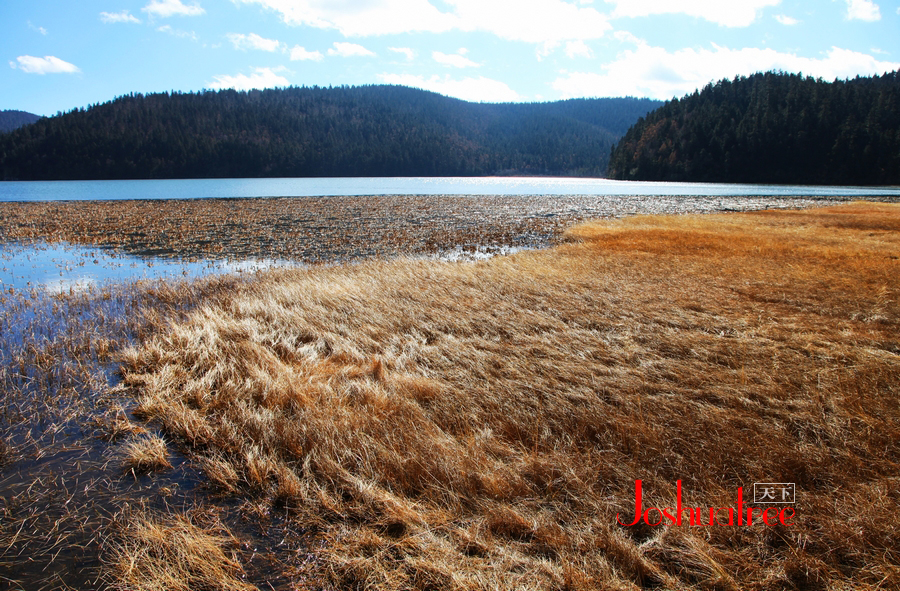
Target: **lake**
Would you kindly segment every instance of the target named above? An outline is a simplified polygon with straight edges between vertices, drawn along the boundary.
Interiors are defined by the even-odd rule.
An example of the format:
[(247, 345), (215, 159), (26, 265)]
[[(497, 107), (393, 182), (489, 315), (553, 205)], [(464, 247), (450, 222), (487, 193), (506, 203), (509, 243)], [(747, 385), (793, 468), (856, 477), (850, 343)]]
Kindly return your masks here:
[(223, 198), (254, 197), (307, 197), (393, 195), (560, 195), (697, 196), (788, 196), (833, 197), (900, 196), (900, 187), (839, 187), (619, 181), (590, 178), (506, 177), (404, 177), (400, 178), (277, 178), (255, 179), (205, 179), (0, 182), (0, 201), (36, 201)]

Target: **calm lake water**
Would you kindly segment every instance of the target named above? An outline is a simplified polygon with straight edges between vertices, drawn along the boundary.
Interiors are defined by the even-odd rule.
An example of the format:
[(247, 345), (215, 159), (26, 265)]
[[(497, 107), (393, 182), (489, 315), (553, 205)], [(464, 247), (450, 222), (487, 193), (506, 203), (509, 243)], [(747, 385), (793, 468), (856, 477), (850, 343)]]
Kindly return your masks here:
[(727, 196), (785, 196), (796, 195), (826, 197), (900, 196), (900, 187), (842, 187), (649, 182), (617, 181), (602, 179), (527, 177), (405, 177), (401, 178), (303, 178), (69, 181), (0, 182), (0, 201), (112, 200), (131, 199), (185, 199), (251, 197), (300, 197), (388, 195), (560, 195)]

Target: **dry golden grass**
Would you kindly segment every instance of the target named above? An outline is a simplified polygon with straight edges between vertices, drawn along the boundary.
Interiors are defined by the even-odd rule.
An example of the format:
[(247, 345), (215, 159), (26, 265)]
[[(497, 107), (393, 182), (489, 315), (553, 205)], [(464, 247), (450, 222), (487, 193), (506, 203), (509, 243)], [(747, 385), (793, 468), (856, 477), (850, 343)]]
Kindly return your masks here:
[(119, 545), (112, 550), (109, 559), (110, 588), (120, 591), (251, 591), (257, 588), (241, 580), (242, 568), (233, 555), (235, 540), (216, 523), (195, 524), (191, 516), (179, 515), (164, 518), (138, 513), (130, 517), (119, 538)]
[[(579, 589), (656, 587), (706, 589), (883, 589), (900, 587), (900, 297), (900, 206), (860, 203), (817, 210), (675, 217), (640, 217), (576, 227), (570, 244), (474, 264), (398, 261), (303, 271), (272, 271), (198, 309), (126, 354), (126, 382), (136, 391), (136, 416), (158, 423), (185, 446), (222, 492), (269, 504), (316, 538), (313, 560), (294, 566), (293, 579), (314, 588), (417, 589)], [(645, 506), (674, 506), (675, 482), (682, 479), (687, 506), (734, 506), (738, 489), (759, 481), (797, 483), (796, 524), (790, 527), (619, 527), (615, 514), (633, 515), (635, 479), (644, 482)]]
[(168, 450), (165, 440), (156, 434), (150, 434), (142, 437), (133, 439), (123, 444), (120, 454), (124, 470), (135, 475), (164, 470), (172, 467), (168, 459)]
[(127, 415), (126, 411), (121, 405), (115, 404), (105, 412), (94, 417), (93, 416), (91, 421), (96, 429), (96, 436), (111, 443), (116, 442), (124, 437), (142, 435), (148, 433), (147, 429), (131, 420)]

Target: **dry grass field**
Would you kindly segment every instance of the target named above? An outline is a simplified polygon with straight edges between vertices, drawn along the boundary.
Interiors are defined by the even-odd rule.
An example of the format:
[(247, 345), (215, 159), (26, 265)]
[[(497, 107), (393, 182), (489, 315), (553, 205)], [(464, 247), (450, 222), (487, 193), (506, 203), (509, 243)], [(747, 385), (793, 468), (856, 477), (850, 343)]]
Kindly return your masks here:
[[(110, 543), (108, 581), (117, 589), (267, 589), (269, 580), (286, 589), (898, 589), (900, 581), (900, 205), (858, 203), (810, 210), (621, 219), (576, 226), (561, 246), (473, 263), (397, 260), (324, 268), (270, 271), (228, 288), (147, 338), (121, 355), (135, 416), (162, 429), (165, 443), (201, 468), (220, 503), (239, 507), (246, 520), (290, 532), (265, 572), (252, 571), (256, 545), (213, 518), (135, 516)], [(734, 507), (739, 486), (747, 499), (754, 482), (795, 482), (797, 494), (793, 524), (734, 526), (617, 526), (616, 515), (633, 516), (636, 479), (643, 481), (644, 507), (675, 507), (676, 481), (682, 481), (685, 506)], [(150, 459), (131, 459), (126, 467), (164, 470), (167, 454), (155, 438)]]

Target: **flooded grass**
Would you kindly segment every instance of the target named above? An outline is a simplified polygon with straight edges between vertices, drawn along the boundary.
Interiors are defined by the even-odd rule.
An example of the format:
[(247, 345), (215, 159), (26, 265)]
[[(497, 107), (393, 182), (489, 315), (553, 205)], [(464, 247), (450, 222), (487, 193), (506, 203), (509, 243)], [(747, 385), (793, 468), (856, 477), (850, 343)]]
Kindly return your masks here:
[(331, 263), (379, 256), (383, 258), (481, 249), (491, 251), (505, 247), (542, 248), (556, 243), (564, 230), (576, 222), (597, 218), (639, 214), (664, 214), (806, 207), (841, 198), (765, 197), (506, 196), (377, 196), (367, 197), (218, 199), (185, 200), (0, 203), (0, 240), (29, 242), (34, 241), (104, 246), (132, 255), (191, 260), (244, 259), (287, 260), (309, 263)]
[[(213, 200), (174, 202), (0, 204), (5, 257), (31, 244), (101, 245), (113, 266), (122, 255), (197, 260), (282, 259), (308, 263), (361, 260), (360, 264), (265, 270), (250, 274), (179, 279), (3, 286), (0, 318), (0, 585), (25, 589), (288, 589), (377, 588), (383, 589), (820, 588), (850, 584), (862, 590), (899, 586), (896, 491), (900, 454), (896, 396), (900, 390), (897, 205), (859, 204), (827, 209), (710, 216), (644, 217), (571, 226), (582, 219), (652, 207), (623, 197), (616, 209), (587, 199), (401, 198)], [(679, 479), (695, 505), (732, 505), (736, 487), (758, 481), (796, 481), (799, 499), (796, 529), (617, 527), (615, 514), (633, 507), (634, 479), (643, 478), (650, 506), (668, 504)], [(734, 200), (660, 199), (651, 211), (698, 211), (808, 205), (814, 201)]]
[(29, 240), (3, 244), (0, 248), (0, 291), (15, 290), (42, 290), (57, 294), (80, 292), (111, 282), (166, 279), (191, 279), (210, 275), (232, 273), (251, 273), (258, 270), (282, 266), (301, 266), (302, 263), (277, 259), (241, 258), (226, 257), (215, 259), (189, 260), (173, 257), (164, 258), (128, 254), (110, 247), (100, 247), (63, 242), (49, 243), (43, 240)]
[(131, 403), (118, 385), (116, 352), (149, 336), (161, 317), (173, 318), (227, 282), (239, 279), (212, 279), (194, 282), (148, 282), (114, 283), (61, 292), (36, 288), (24, 290), (7, 289), (0, 298), (0, 451), (0, 581), (25, 589), (96, 588), (105, 528), (130, 504), (161, 506), (159, 491), (168, 484), (178, 487), (183, 503), (189, 502), (190, 490), (199, 482), (182, 457), (168, 478), (153, 483), (133, 473), (126, 478), (115, 456), (126, 455), (128, 439), (147, 434), (147, 429), (135, 422), (128, 409)]

